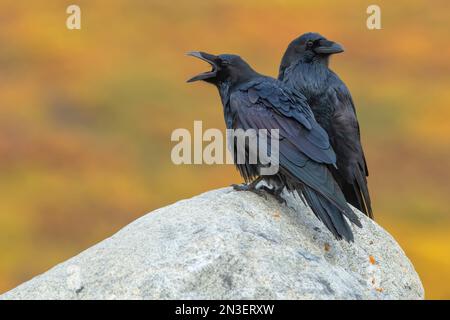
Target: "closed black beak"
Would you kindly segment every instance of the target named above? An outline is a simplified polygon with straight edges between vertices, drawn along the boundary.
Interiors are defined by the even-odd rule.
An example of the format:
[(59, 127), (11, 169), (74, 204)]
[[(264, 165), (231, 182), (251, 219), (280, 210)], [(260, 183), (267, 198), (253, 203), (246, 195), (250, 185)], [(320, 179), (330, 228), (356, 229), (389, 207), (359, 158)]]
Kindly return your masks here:
[(344, 51), (344, 48), (339, 44), (332, 41), (326, 40), (320, 40), (319, 42), (319, 46), (314, 48), (314, 51), (319, 54), (333, 54), (340, 53)]

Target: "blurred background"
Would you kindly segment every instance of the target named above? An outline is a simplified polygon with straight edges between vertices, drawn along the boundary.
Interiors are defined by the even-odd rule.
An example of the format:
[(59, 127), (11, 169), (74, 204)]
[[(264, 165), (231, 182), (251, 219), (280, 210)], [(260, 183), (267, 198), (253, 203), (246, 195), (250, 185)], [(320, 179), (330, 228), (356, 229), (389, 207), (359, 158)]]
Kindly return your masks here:
[[(280, 59), (288, 43), (305, 31), (316, 31), (344, 45), (347, 51), (332, 58), (331, 66), (349, 86), (356, 104), (371, 176), (369, 182), (377, 221), (395, 237), (413, 262), (424, 284), (427, 299), (450, 298), (450, 214), (449, 210), (450, 182), (450, 54), (449, 37), (450, 5), (446, 0), (420, 1), (263, 1), (150, 1), (146, 0), (122, 1), (19, 1), (1, 0), (0, 5), (0, 292), (6, 291), (104, 239), (143, 214), (181, 199), (241, 181), (233, 166), (225, 165), (176, 166), (170, 161), (171, 133), (176, 128), (192, 128), (194, 120), (203, 120), (203, 128), (224, 128), (221, 105), (215, 88), (202, 84), (186, 84), (184, 80), (201, 71), (206, 71), (204, 63), (185, 56), (185, 52), (192, 50), (240, 54), (262, 73), (276, 76)], [(82, 30), (66, 29), (66, 7), (74, 3), (82, 8)], [(367, 30), (366, 7), (377, 3), (382, 9), (382, 30)]]

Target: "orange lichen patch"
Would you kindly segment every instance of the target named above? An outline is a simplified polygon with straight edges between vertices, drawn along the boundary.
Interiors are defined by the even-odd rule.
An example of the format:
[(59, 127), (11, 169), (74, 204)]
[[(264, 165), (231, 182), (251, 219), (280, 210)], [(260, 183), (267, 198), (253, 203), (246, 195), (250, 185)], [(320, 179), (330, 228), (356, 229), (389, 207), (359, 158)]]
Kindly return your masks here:
[(281, 216), (279, 212), (280, 211), (276, 211), (273, 215), (273, 217), (278, 218), (282, 217)]
[(325, 242), (324, 247), (325, 251), (328, 252), (329, 252), (331, 247), (330, 244), (326, 243)]
[(376, 288), (375, 290), (379, 292), (383, 292), (384, 291), (383, 288)]
[(371, 255), (370, 254), (369, 259), (370, 264), (374, 265), (375, 263), (376, 265), (376, 261), (375, 258)]

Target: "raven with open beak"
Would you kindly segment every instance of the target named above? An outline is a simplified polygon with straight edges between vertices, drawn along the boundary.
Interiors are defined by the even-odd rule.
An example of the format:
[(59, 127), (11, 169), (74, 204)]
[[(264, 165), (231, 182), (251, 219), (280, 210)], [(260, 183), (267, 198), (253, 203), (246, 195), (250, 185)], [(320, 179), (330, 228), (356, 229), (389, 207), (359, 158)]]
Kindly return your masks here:
[[(284, 83), (273, 78), (256, 73), (240, 56), (225, 54), (217, 56), (202, 52), (192, 52), (188, 54), (207, 62), (213, 69), (199, 74), (188, 80), (190, 82), (201, 80), (215, 85), (218, 89), (221, 97), (227, 129), (246, 132), (251, 129), (255, 132), (257, 141), (263, 140), (263, 132), (277, 130), (279, 148), (270, 149), (270, 154), (278, 153), (278, 170), (272, 174), (262, 174), (262, 170), (267, 164), (258, 157), (255, 164), (246, 155), (244, 163), (236, 161), (236, 154), (256, 154), (255, 150), (251, 150), (250, 143), (232, 143), (233, 147), (231, 151), (235, 158), (235, 165), (247, 184), (233, 186), (237, 191), (251, 191), (260, 194), (262, 190), (271, 193), (278, 201), (285, 202), (280, 193), (285, 189), (301, 194), (317, 216), (337, 239), (353, 240), (353, 233), (344, 216), (357, 226), (362, 226), (357, 216), (348, 205), (345, 198), (329, 170), (329, 166), (334, 166), (336, 158), (332, 149), (327, 134), (315, 120), (304, 96), (292, 93)], [(257, 182), (263, 180), (272, 188), (265, 186), (257, 187)]]

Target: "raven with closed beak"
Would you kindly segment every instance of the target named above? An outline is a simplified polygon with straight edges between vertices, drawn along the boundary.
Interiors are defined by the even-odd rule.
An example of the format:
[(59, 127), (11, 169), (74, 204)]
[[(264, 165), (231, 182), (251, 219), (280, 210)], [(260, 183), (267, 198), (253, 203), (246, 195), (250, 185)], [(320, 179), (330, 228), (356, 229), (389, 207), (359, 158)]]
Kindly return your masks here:
[(343, 48), (338, 44), (328, 40), (319, 34), (315, 33), (306, 33), (290, 43), (281, 61), (278, 79), (287, 84), (292, 90), (305, 96), (318, 122), (327, 132), (332, 146), (336, 154), (337, 160), (337, 168), (331, 168), (332, 173), (342, 190), (348, 202), (373, 219), (370, 196), (367, 184), (368, 169), (360, 138), (360, 130), (355, 108), (350, 92), (342, 80), (328, 67), (330, 55), (343, 52)]
[[(296, 191), (302, 195), (313, 211), (337, 239), (353, 240), (353, 234), (344, 216), (361, 228), (361, 223), (356, 215), (349, 207), (340, 189), (328, 168), (329, 165), (334, 165), (336, 160), (335, 155), (330, 145), (327, 134), (317, 123), (312, 112), (303, 96), (289, 91), (283, 83), (275, 79), (257, 73), (239, 56), (226, 54), (214, 55), (202, 52), (191, 52), (190, 55), (208, 62), (213, 69), (193, 77), (188, 82), (201, 80), (216, 86), (222, 101), (225, 120), (227, 129), (242, 130), (254, 129), (259, 135), (259, 129), (279, 129), (279, 170), (276, 174), (261, 176), (259, 171), (263, 165), (259, 160), (256, 164), (250, 163), (246, 157), (244, 164), (236, 163), (237, 169), (248, 184), (234, 188), (238, 190), (257, 191), (256, 184), (262, 179), (273, 188), (262, 187), (280, 200), (280, 194), (285, 186), (289, 192)], [(249, 154), (248, 145), (244, 145), (245, 153)], [(233, 154), (239, 153), (235, 146)]]

